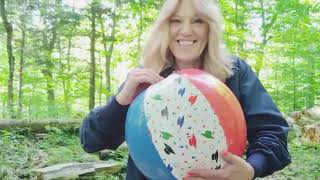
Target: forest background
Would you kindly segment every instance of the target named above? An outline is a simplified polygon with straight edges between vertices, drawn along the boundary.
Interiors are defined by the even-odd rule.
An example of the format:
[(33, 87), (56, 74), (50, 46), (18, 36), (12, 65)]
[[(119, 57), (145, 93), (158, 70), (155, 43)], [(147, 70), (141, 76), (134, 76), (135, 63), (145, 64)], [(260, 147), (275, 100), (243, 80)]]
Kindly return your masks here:
[[(106, 104), (110, 97), (117, 92), (118, 85), (125, 80), (127, 72), (132, 68), (137, 67), (141, 58), (141, 52), (151, 26), (156, 17), (164, 0), (30, 0), (0, 0), (0, 120), (26, 120), (33, 122), (48, 120), (66, 121), (71, 118), (81, 121), (90, 109)], [(230, 54), (236, 55), (246, 60), (252, 67), (282, 112), (286, 114), (315, 107), (320, 104), (320, 1), (313, 0), (218, 0), (225, 20), (224, 31), (224, 42)]]
[[(95, 1), (91, 2), (70, 0), (13, 0), (7, 1), (1, 0), (0, 39), (0, 100), (1, 118), (46, 118), (81, 117), (94, 107), (105, 104), (111, 95), (115, 93), (119, 84), (124, 80), (129, 69), (137, 66), (141, 56), (141, 51), (151, 25), (158, 14), (162, 1), (141, 0), (131, 1)], [(219, 0), (225, 20), (225, 31), (224, 38), (226, 46), (230, 53), (241, 57), (249, 62), (283, 113), (312, 107), (320, 103), (320, 4), (315, 0)], [(2, 7), (5, 1), (6, 7)]]

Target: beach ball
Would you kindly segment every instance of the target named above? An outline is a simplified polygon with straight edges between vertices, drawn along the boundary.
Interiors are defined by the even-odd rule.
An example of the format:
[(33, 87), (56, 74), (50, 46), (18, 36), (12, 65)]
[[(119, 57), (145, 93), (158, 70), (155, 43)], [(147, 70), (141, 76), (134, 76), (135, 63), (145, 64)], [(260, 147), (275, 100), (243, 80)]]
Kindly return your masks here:
[(189, 170), (200, 168), (211, 169), (220, 169), (224, 164), (220, 151), (226, 150), (241, 157), (244, 152), (246, 144), (246, 124), (242, 109), (237, 99), (226, 85), (207, 72), (197, 69), (185, 69), (172, 74), (158, 83), (152, 85), (138, 95), (131, 104), (127, 113), (125, 128), (125, 138), (128, 145), (128, 149), (131, 156), (138, 169), (149, 179), (183, 179)]

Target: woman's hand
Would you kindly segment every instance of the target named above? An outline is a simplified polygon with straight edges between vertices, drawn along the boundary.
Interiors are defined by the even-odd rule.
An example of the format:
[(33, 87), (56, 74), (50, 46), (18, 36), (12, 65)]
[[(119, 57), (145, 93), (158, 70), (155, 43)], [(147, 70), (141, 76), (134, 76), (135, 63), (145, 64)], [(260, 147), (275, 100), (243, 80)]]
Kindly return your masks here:
[(162, 80), (163, 78), (154, 71), (151, 69), (134, 69), (129, 72), (125, 83), (122, 90), (120, 91), (116, 97), (117, 102), (122, 105), (127, 105), (131, 103), (133, 99), (136, 94), (137, 87), (141, 84), (143, 83), (154, 84)]
[(196, 169), (189, 171), (184, 180), (249, 180), (253, 179), (254, 175), (254, 170), (252, 166), (244, 160), (241, 158), (229, 152), (224, 152), (222, 156), (226, 163), (221, 169), (217, 170), (200, 169)]

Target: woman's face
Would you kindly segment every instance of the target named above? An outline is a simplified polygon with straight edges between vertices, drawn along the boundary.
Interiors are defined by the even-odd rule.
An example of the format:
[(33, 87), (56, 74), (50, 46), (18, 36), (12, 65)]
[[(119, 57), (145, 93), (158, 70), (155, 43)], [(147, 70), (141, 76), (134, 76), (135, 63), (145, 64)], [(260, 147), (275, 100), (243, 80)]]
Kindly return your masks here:
[(188, 68), (199, 68), (201, 64), (200, 57), (203, 51), (206, 46), (208, 41), (208, 37), (209, 27), (207, 23), (199, 16), (194, 8), (191, 0), (182, 0), (176, 12), (170, 19), (170, 40), (169, 47), (175, 58), (179, 69)]

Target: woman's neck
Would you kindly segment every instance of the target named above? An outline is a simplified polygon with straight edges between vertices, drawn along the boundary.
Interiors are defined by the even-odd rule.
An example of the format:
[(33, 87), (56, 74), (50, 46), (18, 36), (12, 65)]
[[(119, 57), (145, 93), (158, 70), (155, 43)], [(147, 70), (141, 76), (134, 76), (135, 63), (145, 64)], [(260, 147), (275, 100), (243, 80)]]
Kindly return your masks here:
[(191, 68), (201, 69), (202, 65), (201, 60), (199, 59), (197, 60), (193, 63), (186, 63), (184, 62), (182, 63), (178, 61), (175, 62), (174, 66), (175, 70), (179, 70)]

